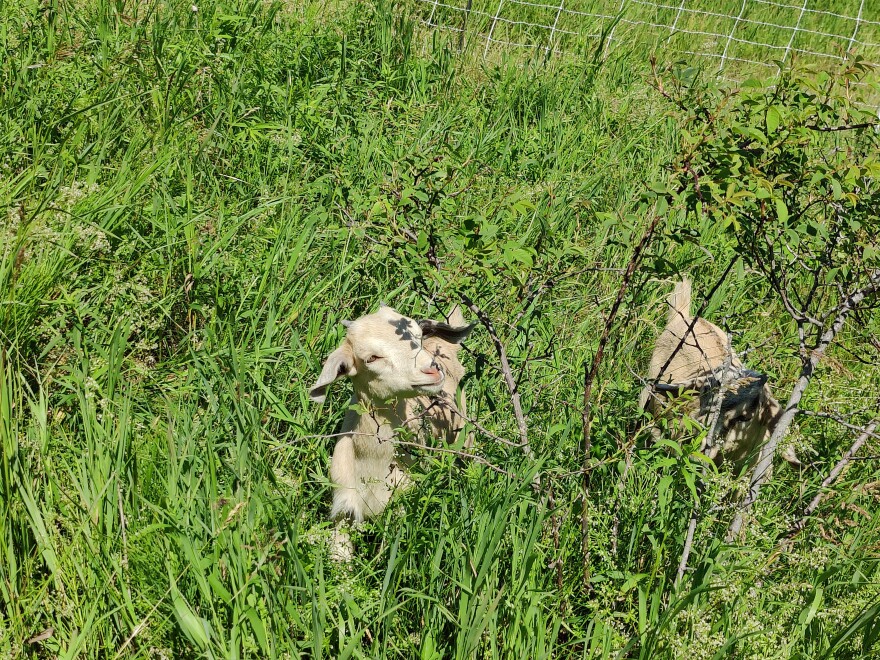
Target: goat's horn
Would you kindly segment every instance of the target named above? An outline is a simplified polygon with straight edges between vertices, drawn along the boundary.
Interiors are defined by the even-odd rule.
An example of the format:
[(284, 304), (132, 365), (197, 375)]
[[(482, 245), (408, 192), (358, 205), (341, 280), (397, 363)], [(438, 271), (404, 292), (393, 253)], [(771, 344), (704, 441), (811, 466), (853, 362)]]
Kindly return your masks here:
[(671, 384), (657, 383), (653, 386), (656, 391), (665, 392), (678, 393), (686, 385), (680, 384)]
[(683, 382), (679, 383), (655, 383), (653, 386), (654, 390), (659, 392), (677, 394), (691, 390), (702, 390), (706, 388), (718, 387), (719, 383), (716, 379), (712, 378), (704, 379), (701, 378), (694, 381)]

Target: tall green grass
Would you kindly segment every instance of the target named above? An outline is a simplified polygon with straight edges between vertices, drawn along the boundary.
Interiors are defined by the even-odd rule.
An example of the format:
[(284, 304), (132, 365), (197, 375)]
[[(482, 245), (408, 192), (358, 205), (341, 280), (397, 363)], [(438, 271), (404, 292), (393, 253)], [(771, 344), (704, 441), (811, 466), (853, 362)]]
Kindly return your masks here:
[[(690, 452), (634, 445), (639, 378), (661, 318), (666, 285), (642, 277), (624, 309), (595, 393), (592, 488), (586, 505), (580, 500), (580, 386), (631, 248), (643, 225), (639, 199), (679, 146), (675, 120), (644, 81), (644, 62), (621, 55), (606, 62), (490, 63), (458, 56), (456, 43), (422, 34), (406, 6), (360, 3), (323, 6), (237, 1), (149, 3), (56, 0), (0, 4), (0, 447), (0, 654), (16, 657), (728, 657), (867, 657), (876, 639), (878, 510), (875, 463), (857, 462), (796, 543), (780, 551), (776, 540), (847, 444), (847, 432), (826, 420), (809, 420), (797, 433), (815, 467), (802, 476), (780, 468), (740, 544), (721, 543), (738, 482), (722, 471), (697, 494), (693, 479), (701, 464)], [(464, 290), (494, 319), (518, 380), (537, 462), (477, 432), (479, 454), (513, 476), (443, 454), (422, 451), (413, 488), (354, 536), (357, 557), (349, 567), (329, 560), (329, 454), (348, 399), (340, 386), (323, 407), (307, 401), (307, 388), (342, 334), (337, 320), (370, 311), (383, 299), (409, 315), (437, 315), (457, 300)], [(792, 330), (754, 275), (738, 267), (707, 309), (784, 391), (795, 367), (790, 355)], [(478, 329), (467, 342), (465, 383), (471, 412), (493, 434), (514, 440), (517, 428), (489, 336)], [(688, 237), (664, 236), (651, 251), (652, 273), (692, 272), (704, 290), (730, 259), (730, 244), (721, 231), (707, 224)], [(847, 398), (855, 408), (868, 403), (880, 380), (876, 365), (852, 361), (843, 346), (818, 380), (812, 403)], [(703, 502), (690, 571), (680, 588), (672, 585), (695, 496)], [(579, 512), (590, 509), (590, 590), (583, 586)], [(530, 486), (537, 470), (553, 485), (555, 508)]]

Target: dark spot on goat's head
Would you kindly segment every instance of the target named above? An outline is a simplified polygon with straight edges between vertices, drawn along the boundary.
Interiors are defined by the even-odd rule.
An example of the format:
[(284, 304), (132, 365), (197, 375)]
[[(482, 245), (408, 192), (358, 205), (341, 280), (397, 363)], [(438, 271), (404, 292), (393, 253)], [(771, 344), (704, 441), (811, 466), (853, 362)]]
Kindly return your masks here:
[(418, 322), (424, 337), (436, 337), (452, 344), (458, 344), (465, 340), (476, 325), (476, 322), (459, 326), (453, 326), (444, 322), (427, 319), (423, 319)]
[(414, 322), (406, 317), (402, 317), (396, 320), (389, 321), (389, 323), (395, 327), (395, 334), (399, 336), (402, 341), (409, 341), (411, 348), (415, 350), (419, 348), (421, 344), (413, 333)]

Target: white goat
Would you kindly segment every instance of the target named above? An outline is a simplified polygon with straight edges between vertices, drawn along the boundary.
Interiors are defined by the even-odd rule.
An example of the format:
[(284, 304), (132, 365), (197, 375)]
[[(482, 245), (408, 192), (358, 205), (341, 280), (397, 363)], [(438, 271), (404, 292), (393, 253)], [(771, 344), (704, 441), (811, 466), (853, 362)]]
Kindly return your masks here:
[[(768, 439), (781, 413), (779, 403), (772, 395), (765, 375), (746, 368), (731, 349), (728, 335), (715, 325), (701, 318), (691, 317), (691, 281), (685, 278), (675, 286), (669, 300), (667, 325), (657, 340), (648, 375), (649, 383), (643, 390), (640, 399), (640, 406), (658, 418), (671, 408), (670, 400), (689, 392), (693, 394), (679, 409), (705, 425), (712, 423), (715, 414), (720, 415), (716, 426), (717, 434), (712, 445), (703, 448), (706, 454), (719, 465), (725, 459), (740, 468), (755, 456), (758, 448)], [(790, 464), (799, 465), (801, 461), (789, 450), (782, 455)]]
[(348, 518), (357, 523), (383, 512), (394, 489), (407, 486), (410, 480), (395, 458), (395, 429), (406, 428), (420, 435), (440, 436), (452, 443), (463, 426), (464, 396), (457, 405), (454, 396), (465, 371), (457, 357), (461, 343), (475, 326), (466, 324), (458, 307), (454, 309), (447, 322), (424, 320), (417, 322), (400, 314), (390, 307), (383, 306), (376, 312), (345, 324), (348, 332), (341, 345), (327, 357), (318, 380), (309, 391), (312, 400), (323, 402), (328, 385), (344, 376), (353, 383), (352, 407), (345, 416), (340, 437), (333, 452), (330, 474), (334, 487), (331, 515), (334, 519)]

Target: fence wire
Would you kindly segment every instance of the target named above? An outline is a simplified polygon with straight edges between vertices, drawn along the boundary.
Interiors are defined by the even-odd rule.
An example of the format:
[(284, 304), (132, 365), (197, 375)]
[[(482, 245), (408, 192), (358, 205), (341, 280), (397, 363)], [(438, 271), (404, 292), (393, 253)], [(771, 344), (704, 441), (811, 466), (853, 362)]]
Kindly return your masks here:
[(416, 0), (423, 21), (428, 27), (455, 32), (481, 48), (485, 57), (494, 49), (526, 49), (539, 52), (584, 54), (601, 52), (606, 56), (615, 49), (645, 45), (678, 55), (710, 61), (722, 76), (738, 78), (762, 69), (774, 71), (795, 56), (801, 64), (842, 62), (858, 53), (871, 63), (880, 62), (880, 3), (876, 0), (803, 0), (792, 3), (769, 0), (658, 0), (551, 0), (547, 2), (524, 0)]

